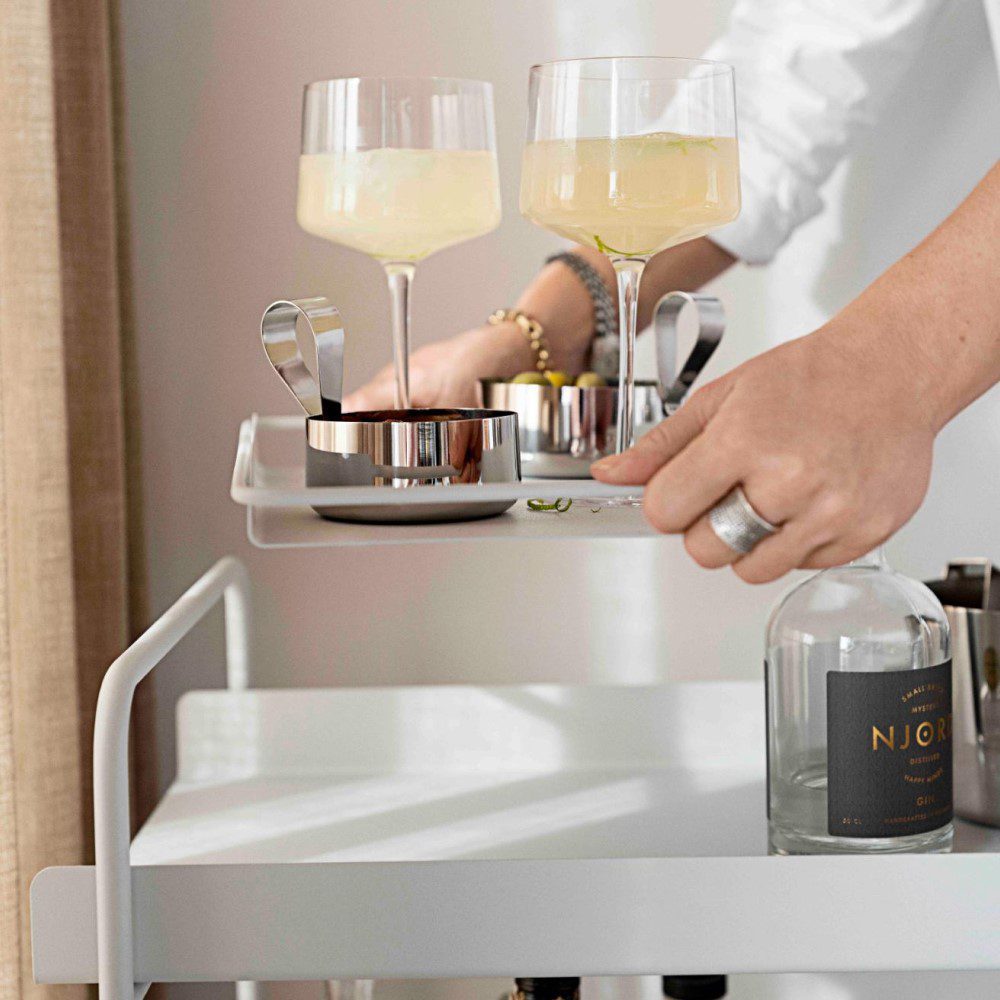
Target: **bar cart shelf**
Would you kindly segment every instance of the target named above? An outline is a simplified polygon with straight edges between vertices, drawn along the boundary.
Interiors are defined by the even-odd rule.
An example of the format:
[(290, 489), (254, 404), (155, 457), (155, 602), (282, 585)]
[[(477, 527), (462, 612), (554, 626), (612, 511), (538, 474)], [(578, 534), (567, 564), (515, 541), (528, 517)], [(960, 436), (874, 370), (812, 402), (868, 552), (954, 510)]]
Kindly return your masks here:
[[(102, 1000), (139, 1000), (150, 982), (440, 977), (689, 974), (728, 972), (1000, 969), (1000, 830), (957, 821), (955, 853), (931, 856), (769, 858), (766, 843), (763, 690), (754, 682), (675, 683), (652, 686), (452, 686), (303, 690), (251, 690), (249, 578), (240, 561), (225, 557), (108, 668), (94, 724), (95, 866), (52, 867), (37, 874), (30, 891), (35, 979), (47, 983), (99, 982)], [(260, 546), (326, 546), (490, 539), (641, 537), (648, 533), (640, 509), (593, 512), (582, 502), (565, 514), (512, 513), (460, 525), (368, 526), (323, 522), (308, 506), (332, 501), (307, 491), (288, 444), (301, 438), (301, 419), (253, 418), (242, 426), (233, 485), (233, 498), (247, 506), (250, 539)], [(225, 602), (228, 690), (188, 692), (177, 710), (178, 777), (134, 840), (129, 837), (128, 731), (134, 687), (221, 601)], [(589, 482), (547, 483), (533, 495), (585, 497), (606, 489)]]
[[(641, 687), (462, 687), (192, 692), (178, 710), (179, 777), (131, 846), (135, 975), (140, 981), (449, 977), (500, 975), (618, 974), (833, 970), (895, 970), (999, 967), (1000, 831), (960, 823), (952, 856), (774, 858), (765, 856), (762, 690), (755, 682), (710, 682)], [(70, 867), (42, 871), (31, 888), (36, 976), (47, 983), (96, 980), (95, 869)]]

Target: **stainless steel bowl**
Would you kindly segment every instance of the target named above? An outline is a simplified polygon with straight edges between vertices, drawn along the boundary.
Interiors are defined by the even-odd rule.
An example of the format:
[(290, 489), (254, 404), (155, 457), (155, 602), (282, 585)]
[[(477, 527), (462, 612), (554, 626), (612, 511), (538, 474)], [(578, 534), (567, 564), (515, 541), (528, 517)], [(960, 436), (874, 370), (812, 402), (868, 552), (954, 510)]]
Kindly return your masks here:
[(943, 579), (928, 581), (927, 585), (943, 604), (951, 630), (951, 647), (953, 660), (955, 765), (955, 813), (963, 818), (1000, 828), (1000, 636), (1000, 570), (986, 557), (950, 561)]
[[(380, 486), (396, 490), (462, 483), (520, 482), (521, 475), (518, 438), (518, 419), (516, 413), (485, 409), (412, 409), (353, 412), (334, 420), (315, 415), (307, 418), (306, 478), (307, 486)], [(446, 503), (402, 505), (388, 501), (384, 504), (314, 508), (322, 517), (343, 521), (390, 523), (472, 520), (497, 515), (508, 509), (515, 501)]]
[[(616, 439), (618, 386), (594, 387), (560, 387), (508, 383), (498, 380), (483, 380), (480, 385), (486, 407), (512, 411), (518, 415), (522, 468), (526, 476), (544, 478), (588, 478), (590, 463), (614, 452)], [(642, 381), (635, 384), (636, 432), (638, 436), (663, 418), (663, 408), (658, 383)]]
[[(526, 476), (544, 478), (589, 478), (591, 462), (615, 452), (617, 428), (618, 387), (560, 387), (510, 383), (492, 379), (480, 381), (485, 406), (514, 411), (519, 419), (522, 467)], [(716, 349), (724, 331), (724, 315), (721, 302), (712, 296), (673, 292), (662, 297), (655, 308), (653, 322), (659, 380), (655, 382), (635, 382), (635, 435), (640, 436), (679, 407)], [(698, 323), (694, 345), (682, 365), (678, 363), (678, 319), (688, 305), (695, 309)]]

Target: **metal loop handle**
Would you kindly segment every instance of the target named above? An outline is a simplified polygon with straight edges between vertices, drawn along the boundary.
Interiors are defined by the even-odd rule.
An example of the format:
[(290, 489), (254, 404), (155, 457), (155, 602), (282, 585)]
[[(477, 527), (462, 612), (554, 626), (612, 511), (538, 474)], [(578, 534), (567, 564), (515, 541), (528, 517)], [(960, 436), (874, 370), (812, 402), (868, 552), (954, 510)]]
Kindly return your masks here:
[[(319, 296), (295, 300), (278, 300), (266, 308), (261, 319), (261, 336), (269, 361), (308, 415), (336, 419), (342, 415), (343, 368), (344, 364), (344, 326), (338, 310), (326, 297)], [(316, 349), (316, 368), (318, 379), (313, 376), (300, 351), (296, 334), (296, 324), (299, 317), (304, 319)]]
[[(653, 323), (656, 345), (659, 391), (665, 417), (674, 413), (684, 400), (694, 382), (704, 369), (721, 341), (725, 327), (725, 314), (721, 301), (714, 296), (675, 291), (662, 296), (655, 307)], [(695, 306), (698, 318), (697, 341), (678, 372), (678, 321), (681, 313), (688, 304)]]

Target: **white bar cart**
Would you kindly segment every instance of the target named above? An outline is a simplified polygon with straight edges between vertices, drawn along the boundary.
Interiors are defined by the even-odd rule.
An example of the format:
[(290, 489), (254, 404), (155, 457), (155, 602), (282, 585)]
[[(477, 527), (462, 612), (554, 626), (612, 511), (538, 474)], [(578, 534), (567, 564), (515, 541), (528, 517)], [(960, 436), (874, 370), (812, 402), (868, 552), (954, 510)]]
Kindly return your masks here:
[[(816, 971), (1000, 969), (1000, 831), (958, 822), (955, 854), (938, 856), (773, 858), (765, 855), (763, 685), (747, 682), (664, 684), (650, 687), (454, 686), (311, 690), (248, 690), (250, 604), (248, 576), (238, 560), (221, 560), (110, 667), (101, 690), (96, 721), (94, 774), (96, 865), (45, 869), (31, 884), (32, 940), (36, 980), (50, 983), (99, 982), (102, 1000), (137, 1000), (150, 982), (502, 976), (617, 975)], [(243, 426), (233, 484), (234, 498), (248, 504), (248, 533), (258, 545), (337, 545), (538, 537), (632, 537), (647, 534), (640, 512), (625, 508), (594, 513), (582, 502), (564, 516), (513, 511), (493, 520), (459, 525), (365, 526), (322, 522), (307, 505), (337, 501), (304, 488), (299, 467), (266, 465), (263, 436), (287, 434), (291, 421), (254, 418)], [(146, 824), (129, 846), (127, 735), (134, 686), (221, 600), (225, 605), (229, 690), (188, 692), (177, 709), (178, 776)], [(529, 486), (530, 494), (603, 495), (600, 486), (561, 483)]]

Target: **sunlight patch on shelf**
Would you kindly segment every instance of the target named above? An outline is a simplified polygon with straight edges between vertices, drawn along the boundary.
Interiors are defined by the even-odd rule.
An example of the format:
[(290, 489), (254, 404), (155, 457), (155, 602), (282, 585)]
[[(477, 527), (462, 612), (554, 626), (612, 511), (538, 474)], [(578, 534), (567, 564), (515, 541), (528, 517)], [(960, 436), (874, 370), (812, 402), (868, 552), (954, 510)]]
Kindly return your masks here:
[(634, 778), (605, 784), (523, 805), (492, 811), (412, 832), (326, 853), (314, 859), (318, 861), (359, 861), (426, 860), (456, 858), (561, 832), (570, 829), (601, 823), (638, 813), (650, 807), (650, 795), (646, 779)]
[[(278, 783), (265, 780), (232, 786), (175, 785), (165, 803), (132, 845), (132, 864), (159, 864), (183, 861), (224, 861), (224, 855), (257, 844), (271, 844), (285, 856), (289, 850), (278, 843), (284, 838), (300, 838), (302, 859), (309, 858), (318, 841), (336, 839), (337, 828), (395, 812), (520, 783), (520, 776), (511, 781), (511, 774), (468, 773), (459, 775), (395, 775), (323, 784), (318, 789), (314, 778), (308, 790), (295, 792), (296, 782), (285, 779)], [(194, 799), (208, 792), (211, 796), (211, 811), (198, 813), (205, 807)], [(227, 797), (235, 800), (231, 807), (226, 806)]]

